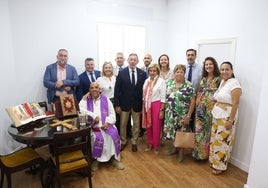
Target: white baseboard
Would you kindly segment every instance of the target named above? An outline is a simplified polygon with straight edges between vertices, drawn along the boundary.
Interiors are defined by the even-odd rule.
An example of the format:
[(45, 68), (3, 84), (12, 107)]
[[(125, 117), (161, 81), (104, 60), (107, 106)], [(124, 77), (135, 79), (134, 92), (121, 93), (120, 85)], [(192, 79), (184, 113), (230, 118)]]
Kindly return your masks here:
[(244, 184), (244, 188), (251, 188), (246, 184)]
[(244, 171), (247, 172), (249, 171), (249, 165), (242, 162), (235, 158), (231, 157), (230, 159), (230, 163)]

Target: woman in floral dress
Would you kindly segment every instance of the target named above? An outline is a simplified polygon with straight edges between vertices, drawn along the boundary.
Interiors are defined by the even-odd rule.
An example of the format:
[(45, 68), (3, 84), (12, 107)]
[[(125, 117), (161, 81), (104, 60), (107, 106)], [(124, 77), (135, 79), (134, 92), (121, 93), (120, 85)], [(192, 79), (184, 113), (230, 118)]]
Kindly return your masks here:
[(203, 64), (203, 71), (202, 76), (196, 98), (196, 105), (195, 128), (195, 138), (196, 144), (192, 154), (195, 159), (199, 160), (203, 160), (208, 159), (209, 153), (209, 146), (210, 138), (212, 123), (212, 116), (211, 111), (215, 103), (213, 96), (215, 92), (219, 86), (221, 80), (220, 73), (218, 65), (216, 61), (213, 57), (207, 57)]
[[(195, 106), (195, 91), (192, 83), (185, 79), (185, 75), (186, 69), (185, 65), (180, 64), (175, 66), (174, 71), (174, 79), (168, 80), (167, 83), (166, 97), (165, 110), (165, 116), (163, 133), (163, 137), (168, 140), (174, 141), (175, 139), (176, 131), (179, 130), (186, 131), (190, 129), (189, 124), (190, 118)], [(183, 162), (183, 148), (178, 148), (170, 147), (170, 149), (167, 153), (167, 155), (172, 155), (178, 151), (178, 162)], [(173, 146), (173, 141), (172, 144)]]

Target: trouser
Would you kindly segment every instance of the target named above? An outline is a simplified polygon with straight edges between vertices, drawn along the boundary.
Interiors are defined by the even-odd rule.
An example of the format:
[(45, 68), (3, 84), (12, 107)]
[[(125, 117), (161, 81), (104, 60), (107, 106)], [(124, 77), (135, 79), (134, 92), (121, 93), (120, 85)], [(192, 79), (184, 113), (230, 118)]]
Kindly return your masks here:
[(132, 138), (131, 140), (132, 144), (137, 144), (137, 141), (139, 136), (140, 128), (140, 124), (141, 112), (135, 112), (131, 107), (130, 111), (122, 111), (120, 117), (120, 135), (122, 143), (123, 144), (127, 144), (127, 124), (130, 118), (130, 112), (133, 120), (132, 133)]

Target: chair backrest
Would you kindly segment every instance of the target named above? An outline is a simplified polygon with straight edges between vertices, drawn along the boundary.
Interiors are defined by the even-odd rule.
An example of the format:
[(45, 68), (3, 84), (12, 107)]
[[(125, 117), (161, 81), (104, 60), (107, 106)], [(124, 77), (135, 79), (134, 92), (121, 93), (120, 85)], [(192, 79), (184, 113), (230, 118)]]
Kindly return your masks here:
[(58, 132), (54, 133), (54, 140), (53, 138), (54, 146), (54, 154), (57, 162), (57, 160), (58, 156), (65, 153), (69, 153), (81, 150), (85, 153), (86, 157), (92, 158), (91, 157), (91, 139), (90, 132), (91, 128), (90, 127), (86, 127), (88, 128), (80, 129), (68, 132)]
[(45, 113), (47, 110), (48, 112), (48, 106), (46, 101), (42, 101), (37, 103), (41, 106), (40, 107), (44, 108)]

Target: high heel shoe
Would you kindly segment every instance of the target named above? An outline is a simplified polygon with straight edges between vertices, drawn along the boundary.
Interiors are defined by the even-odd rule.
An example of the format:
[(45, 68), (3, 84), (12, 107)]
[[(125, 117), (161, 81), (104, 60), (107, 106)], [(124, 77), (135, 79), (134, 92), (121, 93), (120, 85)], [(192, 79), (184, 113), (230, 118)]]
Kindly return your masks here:
[(152, 150), (152, 145), (150, 145), (143, 151), (147, 152)]
[(155, 155), (159, 155), (159, 149), (154, 149), (154, 151)]

